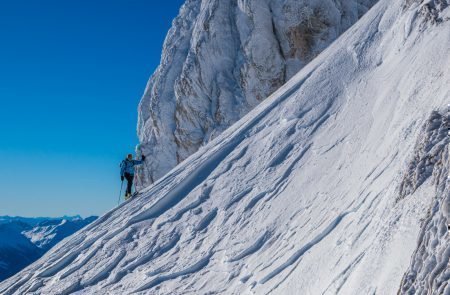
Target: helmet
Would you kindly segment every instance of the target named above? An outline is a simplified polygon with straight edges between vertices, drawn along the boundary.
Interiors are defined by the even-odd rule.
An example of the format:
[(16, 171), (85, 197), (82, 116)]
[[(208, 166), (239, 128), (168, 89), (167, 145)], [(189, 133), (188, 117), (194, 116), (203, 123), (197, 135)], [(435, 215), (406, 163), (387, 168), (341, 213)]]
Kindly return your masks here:
[(132, 154), (128, 154), (127, 157), (128, 159), (132, 159), (133, 157), (133, 155)]

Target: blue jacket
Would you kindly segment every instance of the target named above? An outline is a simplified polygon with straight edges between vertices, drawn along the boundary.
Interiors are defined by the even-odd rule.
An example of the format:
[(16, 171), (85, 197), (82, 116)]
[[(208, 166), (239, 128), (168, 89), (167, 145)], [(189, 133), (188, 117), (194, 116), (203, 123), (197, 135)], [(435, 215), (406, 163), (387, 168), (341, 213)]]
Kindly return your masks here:
[(121, 171), (120, 169), (121, 176), (124, 176), (125, 173), (127, 173), (131, 175), (134, 175), (134, 166), (143, 164), (143, 160), (132, 160), (124, 159), (120, 165)]

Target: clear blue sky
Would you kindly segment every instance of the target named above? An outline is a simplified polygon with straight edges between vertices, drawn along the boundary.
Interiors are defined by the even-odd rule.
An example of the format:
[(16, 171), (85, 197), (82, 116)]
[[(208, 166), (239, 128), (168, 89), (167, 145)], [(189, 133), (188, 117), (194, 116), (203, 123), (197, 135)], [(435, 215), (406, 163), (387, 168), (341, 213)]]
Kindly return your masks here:
[(116, 205), (120, 188), (119, 163), (127, 152), (132, 151), (138, 142), (136, 134), (137, 106), (148, 79), (159, 63), (163, 40), (184, 0), (161, 1), (135, 0), (16, 0), (0, 2), (0, 215), (40, 216), (83, 215), (101, 215)]

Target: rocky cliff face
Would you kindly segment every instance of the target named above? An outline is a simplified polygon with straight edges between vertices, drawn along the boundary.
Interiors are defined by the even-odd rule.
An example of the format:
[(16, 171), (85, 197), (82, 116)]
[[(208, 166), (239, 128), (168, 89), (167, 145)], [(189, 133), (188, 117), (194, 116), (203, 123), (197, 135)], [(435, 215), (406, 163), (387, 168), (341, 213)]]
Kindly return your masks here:
[(415, 171), (413, 175), (407, 173), (411, 178), (414, 187), (419, 186), (430, 177), (435, 187), (435, 191), (432, 198), (431, 205), (423, 222), (419, 236), (416, 250), (412, 256), (410, 266), (403, 278), (399, 294), (450, 294), (449, 280), (450, 276), (450, 238), (448, 226), (450, 219), (449, 163), (450, 164), (448, 151), (449, 137), (447, 133), (449, 126), (449, 118), (434, 111), (422, 131), (415, 149), (414, 158), (410, 166), (410, 171)]
[(431, 1), (408, 3), (404, 0), (381, 0), (364, 17), (284, 85), (240, 120), (145, 190), (54, 247), (42, 258), (18, 274), (0, 283), (0, 295), (40, 294), (138, 294), (356, 294), (450, 294), (448, 263), (450, 259), (449, 235), (444, 226), (449, 219), (449, 191), (446, 179), (450, 167), (446, 129), (445, 106), (449, 103), (450, 67), (450, 7), (429, 15)]
[(140, 184), (145, 185), (155, 181), (246, 114), (288, 80), (355, 22), (374, 4), (377, 0), (263, 0), (186, 0), (165, 41), (160, 65), (149, 81), (139, 107), (138, 132), (141, 144), (137, 151), (149, 156), (146, 164), (140, 171)]

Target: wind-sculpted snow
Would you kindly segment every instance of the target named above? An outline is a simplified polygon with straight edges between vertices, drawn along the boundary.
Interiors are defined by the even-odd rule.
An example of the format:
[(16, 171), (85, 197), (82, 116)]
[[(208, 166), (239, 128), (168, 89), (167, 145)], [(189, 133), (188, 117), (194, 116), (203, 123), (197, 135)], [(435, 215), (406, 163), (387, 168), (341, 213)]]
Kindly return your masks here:
[[(442, 202), (445, 194), (436, 195), (436, 175), (444, 176), (447, 164), (436, 162), (428, 168), (427, 158), (434, 153), (447, 162), (447, 148), (440, 133), (441, 125), (430, 119), (430, 114), (439, 114), (448, 102), (450, 79), (450, 37), (447, 23), (432, 23), (417, 15), (423, 4), (413, 3), (407, 8), (402, 0), (382, 0), (353, 27), (289, 81), (244, 117), (134, 198), (106, 214), (77, 234), (59, 244), (45, 256), (19, 274), (0, 284), (0, 294), (193, 294), (396, 294), (402, 287), (402, 278), (409, 268), (415, 273), (414, 257), (429, 257), (416, 249), (416, 244), (437, 245), (436, 258), (445, 257), (442, 223), (446, 220), (426, 211), (433, 202)], [(425, 269), (434, 271), (428, 276), (440, 291), (446, 273), (442, 271), (445, 260), (438, 260), (443, 263)], [(440, 13), (445, 18), (447, 9)], [(431, 229), (422, 231), (422, 225)]]
[(138, 131), (141, 144), (137, 152), (146, 154), (148, 159), (139, 172), (141, 185), (152, 183), (237, 121), (286, 82), (362, 16), (378, 0), (299, 0), (252, 0), (248, 1), (218, 0), (197, 1), (187, 0), (166, 37), (160, 65), (149, 81), (139, 107)]

